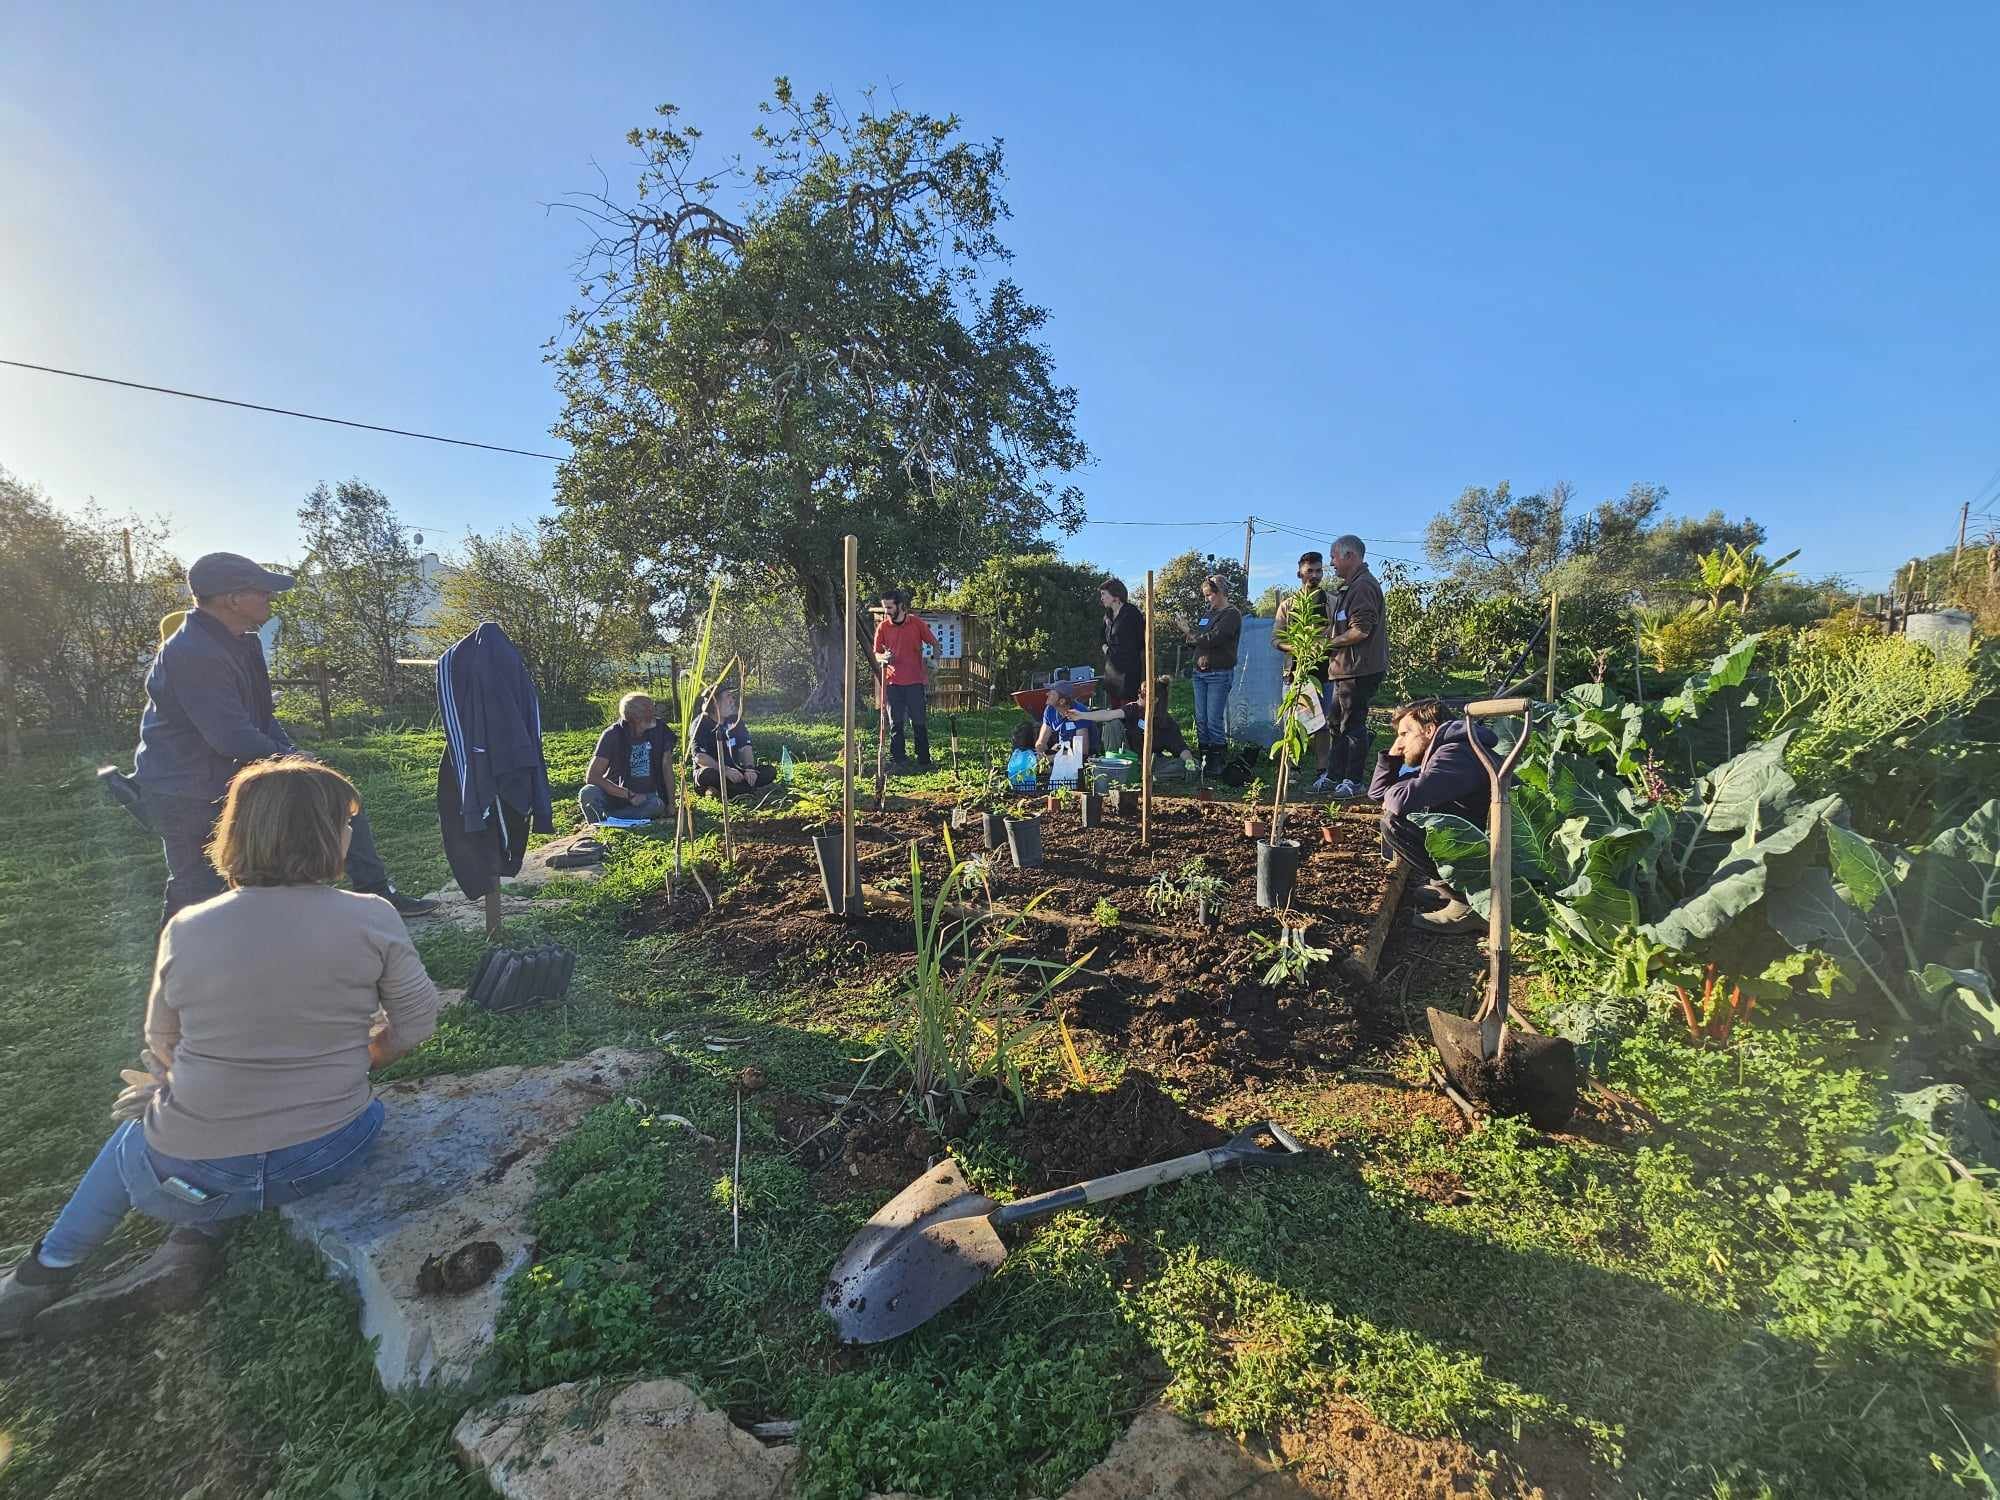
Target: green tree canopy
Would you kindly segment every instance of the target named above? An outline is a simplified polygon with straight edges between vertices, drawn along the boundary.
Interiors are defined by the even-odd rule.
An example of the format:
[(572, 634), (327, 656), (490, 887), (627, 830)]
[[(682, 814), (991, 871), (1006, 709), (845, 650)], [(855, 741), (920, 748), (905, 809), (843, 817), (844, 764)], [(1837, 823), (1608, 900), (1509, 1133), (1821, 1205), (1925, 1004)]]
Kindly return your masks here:
[(1650, 597), (1682, 593), (1700, 555), (1727, 546), (1754, 547), (1765, 539), (1764, 527), (1752, 520), (1731, 521), (1718, 510), (1699, 518), (1666, 515), (1667, 489), (1657, 484), (1635, 483), (1622, 495), (1579, 513), (1571, 485), (1559, 483), (1542, 492), (1518, 496), (1505, 480), (1492, 488), (1469, 487), (1427, 526), (1426, 552), (1431, 565), (1483, 593), (1540, 596), (1554, 587), (1568, 594), (1591, 591), (1634, 592)]
[(305, 548), (294, 589), (273, 599), (281, 623), (278, 641), (279, 672), (307, 672), (321, 667), (342, 677), (344, 687), (375, 706), (395, 702), (401, 685), (395, 659), (409, 653), (426, 605), (418, 555), (385, 494), (356, 477), (330, 488), (322, 482), (310, 492), (297, 512)]
[(1084, 665), (1100, 668), (1103, 614), (1098, 599), (1098, 584), (1105, 572), (1089, 563), (1066, 561), (1045, 550), (990, 558), (947, 599), (950, 607), (975, 619), (983, 627), (996, 686), (1005, 693), (1026, 686), (1033, 671)]
[(77, 516), (63, 512), (38, 488), (0, 469), (0, 595), (8, 605), (0, 617), (0, 717), (8, 724), (46, 724), (104, 730), (135, 725), (160, 617), (187, 605), (182, 565), (167, 548), (165, 527), (133, 516), (111, 516), (90, 505)]
[(991, 268), (1004, 262), (1001, 146), (962, 139), (958, 120), (902, 110), (847, 112), (825, 95), (803, 100), (780, 78), (753, 134), (753, 153), (711, 173), (695, 164), (702, 133), (662, 105), (659, 124), (629, 134), (644, 160), (633, 205), (595, 194), (572, 200), (597, 229), (566, 340), (550, 349), (564, 408), (554, 431), (574, 445), (557, 497), (586, 532), (658, 573), (664, 590), (693, 595), (714, 566), (773, 572), (799, 593), (813, 649), (816, 684), (810, 707), (833, 702), (840, 668), (841, 535), (858, 534), (866, 586), (948, 584), (965, 578), (983, 559), (1032, 546), (1049, 526), (1071, 531), (1083, 518), (1080, 493), (1057, 480), (1088, 460), (1074, 429), (1075, 391), (1058, 384), (1040, 334), (1048, 315)]
[(590, 694), (606, 669), (631, 658), (653, 640), (655, 632), (646, 591), (622, 560), (574, 537), (558, 525), (545, 524), (534, 530), (513, 528), (488, 536), (467, 536), (463, 560), (440, 577), (438, 613), (426, 633), (431, 649), (441, 651), (486, 621), (498, 623), (516, 645), (535, 680), (547, 723), (575, 722), (588, 711)]

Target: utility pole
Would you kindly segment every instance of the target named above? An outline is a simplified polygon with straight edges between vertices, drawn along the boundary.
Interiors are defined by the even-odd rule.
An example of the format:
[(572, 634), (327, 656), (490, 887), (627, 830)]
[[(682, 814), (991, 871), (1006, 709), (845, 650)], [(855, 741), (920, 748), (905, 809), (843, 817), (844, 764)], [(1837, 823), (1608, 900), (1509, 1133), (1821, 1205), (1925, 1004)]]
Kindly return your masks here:
[(1244, 591), (1243, 610), (1247, 614), (1254, 597), (1250, 580), (1252, 541), (1254, 534), (1254, 515), (1246, 516), (1244, 544), (1242, 561), (1244, 574)]
[(1961, 517), (1953, 557), (1953, 573), (1955, 577), (1958, 564), (1964, 548), (1970, 504), (1969, 500), (1961, 504)]

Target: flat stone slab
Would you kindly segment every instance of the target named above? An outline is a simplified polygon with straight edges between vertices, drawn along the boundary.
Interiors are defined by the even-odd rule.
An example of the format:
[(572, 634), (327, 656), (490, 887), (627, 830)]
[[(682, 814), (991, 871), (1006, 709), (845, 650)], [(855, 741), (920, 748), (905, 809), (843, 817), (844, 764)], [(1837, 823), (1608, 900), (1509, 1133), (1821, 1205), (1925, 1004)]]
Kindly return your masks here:
[[(454, 1432), (454, 1445), (465, 1463), (482, 1469), (498, 1494), (510, 1500), (782, 1500), (793, 1493), (799, 1458), (794, 1445), (766, 1446), (734, 1425), (679, 1380), (658, 1379), (633, 1383), (580, 1382), (508, 1398), (463, 1417)], [(1293, 1478), (1220, 1433), (1197, 1427), (1159, 1406), (1145, 1409), (1105, 1457), (1074, 1485), (1064, 1500), (1225, 1500), (1276, 1500), (1308, 1494)], [(922, 1500), (919, 1496), (899, 1493), (867, 1500)]]
[(317, 1249), (333, 1271), (359, 1290), (362, 1336), (380, 1339), (375, 1363), (385, 1388), (466, 1381), (492, 1342), (503, 1284), (531, 1258), (530, 1210), (536, 1166), (588, 1111), (624, 1093), (660, 1061), (656, 1052), (606, 1048), (568, 1062), (540, 1067), (511, 1067), (388, 1085), (378, 1091), (388, 1109), (385, 1125), (367, 1167), (354, 1178), (279, 1211), (293, 1234)]
[(1193, 1424), (1157, 1404), (1142, 1411), (1101, 1462), (1085, 1473), (1067, 1493), (1066, 1500), (1144, 1500), (1148, 1497), (1184, 1497), (1188, 1500), (1221, 1500), (1224, 1496), (1245, 1500), (1276, 1500), (1310, 1493), (1294, 1479), (1222, 1433)]
[(577, 1382), (507, 1399), (462, 1418), (453, 1435), (461, 1459), (483, 1470), (496, 1492), (507, 1500), (718, 1500), (771, 1500), (789, 1493), (795, 1451), (790, 1445), (768, 1448), (703, 1402), (688, 1386), (670, 1378), (621, 1386)]
[[(588, 882), (601, 878), (604, 869), (602, 862), (570, 868), (550, 868), (549, 859), (567, 852), (581, 838), (598, 835), (599, 831), (586, 829), (570, 836), (545, 842), (527, 851), (519, 874), (503, 879), (501, 886), (502, 919), (555, 909), (566, 903), (559, 900), (538, 901), (533, 894), (551, 880), (562, 876)], [(483, 899), (468, 897), (454, 880), (427, 894), (427, 899), (438, 903), (436, 910), (423, 916), (408, 919), (411, 926), (450, 925), (483, 932), (485, 919)]]

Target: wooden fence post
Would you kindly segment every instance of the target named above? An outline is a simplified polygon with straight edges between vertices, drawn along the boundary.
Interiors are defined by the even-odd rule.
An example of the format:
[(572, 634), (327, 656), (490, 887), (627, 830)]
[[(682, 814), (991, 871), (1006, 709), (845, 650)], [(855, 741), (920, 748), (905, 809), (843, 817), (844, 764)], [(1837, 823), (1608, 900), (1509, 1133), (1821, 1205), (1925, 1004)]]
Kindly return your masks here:
[[(1155, 666), (1153, 620), (1149, 614), (1145, 639), (1144, 666), (1146, 675), (1143, 696), (1144, 724), (1143, 728), (1140, 803), (1142, 847), (1148, 847), (1150, 840), (1150, 803), (1152, 783), (1156, 686), (1154, 670)], [(1153, 570), (1148, 569), (1146, 580), (1146, 596), (1150, 610), (1157, 607)]]

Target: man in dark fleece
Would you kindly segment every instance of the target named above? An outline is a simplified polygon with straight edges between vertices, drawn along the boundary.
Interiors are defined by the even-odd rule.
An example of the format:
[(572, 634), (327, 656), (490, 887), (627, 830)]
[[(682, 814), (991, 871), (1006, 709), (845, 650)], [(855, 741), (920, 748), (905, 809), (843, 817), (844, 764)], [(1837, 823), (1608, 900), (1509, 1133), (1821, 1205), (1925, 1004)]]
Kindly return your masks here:
[(1485, 828), (1489, 811), (1490, 781), (1469, 737), (1475, 732), (1488, 750), (1497, 742), (1493, 730), (1447, 714), (1439, 699), (1418, 699), (1395, 710), (1391, 717), (1396, 737), (1378, 758), (1368, 795), (1382, 804), (1380, 823), (1385, 858), (1402, 858), (1429, 879), (1431, 894), (1441, 903), (1435, 910), (1419, 913), (1415, 920), (1423, 927), (1446, 932), (1483, 930), (1486, 925), (1457, 892), (1439, 882), (1437, 866), (1425, 850), (1425, 830), (1411, 819), (1414, 814), (1426, 812), (1452, 813)]

